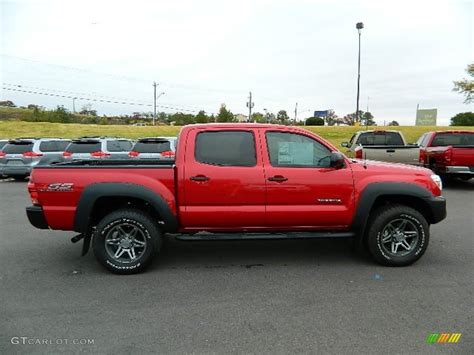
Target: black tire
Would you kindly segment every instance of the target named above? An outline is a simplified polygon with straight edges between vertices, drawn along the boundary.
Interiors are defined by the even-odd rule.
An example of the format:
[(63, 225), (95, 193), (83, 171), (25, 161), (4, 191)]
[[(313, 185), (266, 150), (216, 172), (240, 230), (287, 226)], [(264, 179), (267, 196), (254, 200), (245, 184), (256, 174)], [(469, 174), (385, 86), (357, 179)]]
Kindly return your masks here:
[(12, 176), (15, 181), (23, 181), (25, 180), (25, 176)]
[(374, 212), (369, 221), (368, 230), (366, 235), (369, 251), (373, 258), (379, 263), (386, 266), (407, 266), (413, 264), (423, 255), (427, 248), (429, 241), (429, 224), (421, 213), (414, 209), (404, 205), (389, 205), (380, 208)]
[(155, 254), (159, 252), (162, 242), (162, 233), (157, 224), (151, 217), (142, 211), (131, 209), (122, 209), (113, 212), (104, 217), (99, 223), (94, 234), (92, 243), (95, 256), (99, 263), (112, 272), (118, 274), (134, 274), (144, 271), (151, 263)]

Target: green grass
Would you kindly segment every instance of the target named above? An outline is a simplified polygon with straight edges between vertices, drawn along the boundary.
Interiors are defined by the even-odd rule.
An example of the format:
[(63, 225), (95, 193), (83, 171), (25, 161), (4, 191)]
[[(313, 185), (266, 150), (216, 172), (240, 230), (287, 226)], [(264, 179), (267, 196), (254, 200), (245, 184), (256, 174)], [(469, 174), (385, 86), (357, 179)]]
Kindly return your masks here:
[[(0, 138), (10, 138), (30, 136), (43, 137), (51, 137), (74, 138), (89, 135), (100, 135), (117, 136), (129, 138), (136, 138), (152, 136), (177, 136), (182, 127), (168, 126), (150, 126), (142, 127), (119, 125), (90, 125), (74, 124), (42, 123), (18, 121), (0, 121)], [(339, 147), (341, 142), (349, 140), (353, 133), (359, 130), (363, 130), (365, 127), (353, 127), (347, 126), (333, 127), (323, 126), (325, 127), (315, 126), (311, 127), (304, 127), (326, 139)], [(443, 127), (419, 126), (380, 127), (375, 127), (380, 129), (388, 128), (402, 131), (408, 142), (413, 143), (425, 132), (433, 130), (446, 130), (455, 129), (474, 130), (474, 127)], [(373, 129), (374, 127), (369, 127), (369, 129)]]

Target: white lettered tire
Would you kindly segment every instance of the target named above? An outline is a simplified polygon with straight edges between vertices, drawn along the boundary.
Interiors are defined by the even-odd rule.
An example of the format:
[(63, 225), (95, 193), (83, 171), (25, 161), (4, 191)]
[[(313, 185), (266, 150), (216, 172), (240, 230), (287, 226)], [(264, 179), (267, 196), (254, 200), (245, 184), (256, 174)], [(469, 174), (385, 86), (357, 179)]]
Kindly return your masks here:
[(99, 263), (112, 272), (118, 274), (132, 274), (141, 272), (147, 268), (152, 261), (154, 256), (160, 249), (162, 242), (162, 234), (156, 222), (148, 215), (140, 210), (128, 209), (121, 209), (106, 215), (98, 224), (92, 240), (94, 254)]
[(410, 207), (396, 204), (398, 205), (388, 205), (380, 208), (375, 211), (369, 220), (368, 231), (366, 235), (368, 248), (373, 258), (382, 265), (391, 266), (405, 266), (410, 265), (417, 261), (426, 251), (429, 241), (429, 225), (424, 216), (416, 210)]

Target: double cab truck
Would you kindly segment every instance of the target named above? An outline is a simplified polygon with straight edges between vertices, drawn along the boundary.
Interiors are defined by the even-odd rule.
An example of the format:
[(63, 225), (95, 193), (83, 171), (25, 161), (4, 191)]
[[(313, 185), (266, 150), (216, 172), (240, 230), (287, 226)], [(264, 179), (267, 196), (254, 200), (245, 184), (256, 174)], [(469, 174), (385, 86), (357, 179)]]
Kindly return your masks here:
[(377, 262), (390, 266), (407, 266), (418, 260), (427, 249), (431, 225), (445, 219), (446, 207), (440, 178), (425, 168), (349, 159), (329, 143), (309, 131), (295, 127), (249, 123), (245, 124), (209, 124), (185, 126), (180, 132), (174, 160), (82, 160), (35, 168), (28, 185), (32, 206), (26, 209), (29, 220), (36, 228), (72, 231), (79, 233), (71, 241), (83, 240), (82, 254), (86, 254), (90, 244), (98, 261), (113, 273), (126, 274), (140, 272), (146, 268), (160, 249), (165, 233), (185, 241), (309, 238), (353, 238), (357, 246), (366, 247)]
[(348, 153), (356, 158), (407, 164), (414, 165), (419, 165), (419, 160), (420, 150), (418, 145), (414, 144), (408, 144), (401, 132), (392, 130), (369, 130), (356, 132), (351, 138), (349, 142), (343, 142), (341, 146), (348, 148)]
[(446, 178), (453, 177), (469, 180), (474, 177), (474, 131), (441, 131), (437, 132), (428, 132), (421, 136), (418, 142), (420, 146), (420, 163), (424, 166), (431, 169), (438, 174)]

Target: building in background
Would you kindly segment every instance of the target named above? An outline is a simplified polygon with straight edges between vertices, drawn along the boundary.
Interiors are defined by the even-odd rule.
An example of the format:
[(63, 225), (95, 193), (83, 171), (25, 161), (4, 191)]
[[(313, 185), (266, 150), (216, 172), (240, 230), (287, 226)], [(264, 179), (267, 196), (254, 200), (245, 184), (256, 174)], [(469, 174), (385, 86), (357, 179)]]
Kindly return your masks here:
[(248, 116), (247, 116), (243, 114), (235, 114), (234, 117), (237, 122), (247, 122), (248, 120)]

